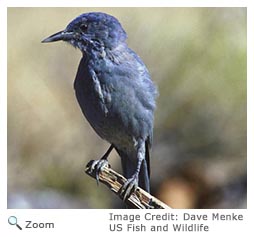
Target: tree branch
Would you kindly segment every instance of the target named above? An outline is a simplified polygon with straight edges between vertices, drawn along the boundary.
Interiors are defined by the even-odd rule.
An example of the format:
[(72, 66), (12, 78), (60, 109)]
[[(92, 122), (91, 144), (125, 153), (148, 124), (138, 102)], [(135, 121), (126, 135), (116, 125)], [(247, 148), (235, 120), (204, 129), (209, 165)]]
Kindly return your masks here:
[[(166, 209), (171, 208), (139, 187), (138, 187), (136, 191), (132, 193), (130, 197), (128, 199), (124, 200), (128, 207), (138, 209)], [(99, 176), (99, 181), (104, 184), (114, 193), (123, 201), (123, 197), (121, 196), (119, 191), (127, 180), (127, 179), (109, 167), (107, 166), (106, 166), (101, 169)], [(87, 165), (85, 169), (85, 173), (92, 177), (96, 179), (96, 175), (95, 171), (91, 167), (93, 160), (91, 160)]]

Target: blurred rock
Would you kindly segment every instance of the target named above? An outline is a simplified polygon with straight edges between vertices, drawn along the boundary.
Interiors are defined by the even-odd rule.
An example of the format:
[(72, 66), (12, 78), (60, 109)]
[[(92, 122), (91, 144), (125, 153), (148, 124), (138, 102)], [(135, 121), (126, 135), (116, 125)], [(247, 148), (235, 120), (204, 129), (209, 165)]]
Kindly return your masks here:
[(25, 209), (65, 209), (65, 208), (76, 209), (91, 208), (89, 205), (88, 201), (84, 201), (77, 199), (76, 199), (72, 196), (71, 195), (54, 190), (46, 189), (48, 190), (43, 190), (37, 191), (35, 190), (31, 192), (17, 192), (12, 194), (12, 193), (8, 195), (8, 208), (12, 208), (14, 209), (18, 208)]

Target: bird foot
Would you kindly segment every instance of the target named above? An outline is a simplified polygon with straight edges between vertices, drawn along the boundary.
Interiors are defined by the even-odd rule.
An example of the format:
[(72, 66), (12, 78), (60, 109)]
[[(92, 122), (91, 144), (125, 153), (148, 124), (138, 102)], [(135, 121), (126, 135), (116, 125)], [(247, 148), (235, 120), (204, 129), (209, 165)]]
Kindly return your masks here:
[(124, 201), (130, 197), (133, 192), (135, 192), (138, 186), (138, 178), (135, 174), (134, 176), (128, 179), (124, 184), (119, 191), (120, 192), (120, 196), (124, 197), (123, 198), (123, 202)]
[(109, 166), (108, 160), (107, 159), (103, 159), (103, 158), (101, 159), (92, 161), (92, 163), (90, 167), (91, 167), (90, 169), (90, 173), (96, 172), (95, 173), (95, 174), (97, 185), (99, 185), (99, 175), (101, 171), (104, 167)]

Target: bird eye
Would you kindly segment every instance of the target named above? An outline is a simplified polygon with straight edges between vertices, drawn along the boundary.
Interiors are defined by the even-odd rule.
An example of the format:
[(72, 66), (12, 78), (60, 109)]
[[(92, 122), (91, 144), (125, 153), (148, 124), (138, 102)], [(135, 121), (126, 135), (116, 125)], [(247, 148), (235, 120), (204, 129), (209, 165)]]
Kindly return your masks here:
[(88, 28), (88, 25), (86, 24), (82, 24), (80, 27), (80, 29), (83, 31), (81, 32), (86, 32)]

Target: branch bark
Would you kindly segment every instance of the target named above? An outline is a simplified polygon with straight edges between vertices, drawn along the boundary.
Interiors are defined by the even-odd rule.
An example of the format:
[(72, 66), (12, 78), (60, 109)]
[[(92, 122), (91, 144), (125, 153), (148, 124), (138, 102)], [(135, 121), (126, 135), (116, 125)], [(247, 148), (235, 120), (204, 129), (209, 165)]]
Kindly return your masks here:
[[(138, 209), (167, 209), (171, 208), (156, 198), (139, 187), (138, 187), (136, 191), (132, 193), (130, 197), (129, 198), (125, 200), (126, 205), (131, 208)], [(101, 170), (99, 174), (99, 181), (104, 184), (114, 193), (123, 201), (123, 197), (119, 194), (121, 193), (119, 192), (121, 188), (127, 180), (127, 179), (112, 169), (108, 166), (104, 166)], [(95, 171), (91, 167), (93, 160), (91, 160), (87, 165), (84, 172), (93, 178), (96, 179), (96, 175)]]

